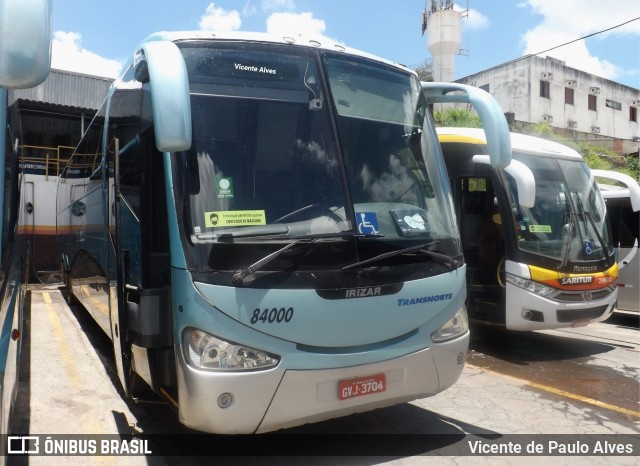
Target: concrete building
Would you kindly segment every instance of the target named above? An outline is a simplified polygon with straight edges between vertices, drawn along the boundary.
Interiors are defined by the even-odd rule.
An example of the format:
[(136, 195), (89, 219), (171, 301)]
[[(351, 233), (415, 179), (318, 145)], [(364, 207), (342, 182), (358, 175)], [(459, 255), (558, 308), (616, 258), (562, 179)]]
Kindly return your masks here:
[(56, 193), (57, 177), (66, 164), (86, 128), (101, 105), (113, 80), (106, 78), (52, 69), (47, 79), (36, 88), (8, 91), (8, 112), (11, 129), (9, 134), (11, 142), (19, 151), (20, 186), (22, 202), (19, 208), (18, 234), (26, 236), (30, 249), (30, 273), (32, 281), (37, 279), (39, 272), (57, 270), (59, 263), (56, 248)]
[(479, 87), (489, 92), (498, 102), (513, 123), (532, 123), (547, 122), (574, 140), (586, 140), (593, 144), (610, 148), (621, 154), (637, 153), (640, 146), (639, 112), (640, 108), (640, 90), (566, 66), (564, 62), (553, 58), (530, 55), (460, 79), (455, 82)]

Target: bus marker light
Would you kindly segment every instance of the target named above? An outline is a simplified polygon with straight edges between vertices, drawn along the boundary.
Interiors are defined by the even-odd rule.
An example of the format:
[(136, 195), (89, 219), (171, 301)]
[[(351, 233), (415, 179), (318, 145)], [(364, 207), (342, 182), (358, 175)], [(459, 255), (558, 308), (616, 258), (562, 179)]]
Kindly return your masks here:
[(17, 341), (21, 336), (21, 334), (19, 330), (17, 329), (13, 329), (11, 333), (11, 338), (13, 341)]
[(228, 393), (222, 393), (218, 398), (217, 402), (219, 407), (223, 409), (228, 408), (232, 404), (234, 399), (232, 394)]

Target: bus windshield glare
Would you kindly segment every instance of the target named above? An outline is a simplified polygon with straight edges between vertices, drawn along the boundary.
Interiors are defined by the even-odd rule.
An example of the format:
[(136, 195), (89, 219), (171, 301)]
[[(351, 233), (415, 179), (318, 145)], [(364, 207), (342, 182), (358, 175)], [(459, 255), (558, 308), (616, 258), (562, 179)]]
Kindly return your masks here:
[[(193, 145), (188, 153), (174, 155), (177, 196), (182, 205), (183, 236), (189, 267), (202, 272), (228, 270), (242, 265), (233, 260), (240, 247), (249, 257), (255, 249), (255, 260), (301, 238), (315, 238), (312, 244), (323, 252), (313, 255), (305, 248), (293, 247), (268, 267), (281, 270), (292, 265), (287, 258), (304, 249), (306, 266), (340, 268), (393, 251), (429, 243), (431, 251), (451, 257), (461, 256), (450, 193), (438, 143), (417, 76), (383, 63), (342, 54), (283, 45), (252, 44), (250, 51), (232, 42), (211, 48), (195, 41), (179, 44), (185, 58), (192, 96)], [(403, 264), (424, 262), (426, 255), (404, 254), (391, 260)]]
[[(521, 251), (535, 253), (558, 260), (565, 264), (571, 262), (609, 260), (614, 251), (608, 226), (605, 220), (605, 204), (595, 184), (595, 180), (590, 178), (586, 164), (582, 161), (576, 161), (514, 153), (514, 158), (527, 165), (534, 175), (536, 182), (536, 202), (532, 208), (519, 207), (517, 218), (516, 231), (518, 239), (517, 245)], [(511, 205), (517, 205), (515, 183), (506, 182)]]

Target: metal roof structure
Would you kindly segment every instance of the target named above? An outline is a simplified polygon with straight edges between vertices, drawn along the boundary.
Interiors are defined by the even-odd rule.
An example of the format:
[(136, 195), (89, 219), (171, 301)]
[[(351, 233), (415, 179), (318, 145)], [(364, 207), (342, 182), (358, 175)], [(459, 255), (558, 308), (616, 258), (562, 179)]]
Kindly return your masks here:
[(46, 80), (38, 86), (30, 89), (9, 90), (8, 95), (8, 106), (19, 100), (35, 102), (89, 110), (93, 112), (99, 109), (104, 100), (108, 90), (114, 80), (110, 78), (89, 75), (53, 69)]

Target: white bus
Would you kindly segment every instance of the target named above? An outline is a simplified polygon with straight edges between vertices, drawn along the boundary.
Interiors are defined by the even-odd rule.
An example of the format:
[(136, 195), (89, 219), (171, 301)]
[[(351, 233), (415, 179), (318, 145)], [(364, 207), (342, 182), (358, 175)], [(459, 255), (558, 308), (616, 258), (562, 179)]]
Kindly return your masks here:
[[(513, 160), (507, 168), (496, 170), (487, 163), (485, 135), (482, 129), (458, 128), (437, 128), (453, 192), (467, 266), (468, 308), (470, 319), (503, 326), (510, 330), (530, 330), (581, 326), (607, 319), (614, 310), (617, 294), (618, 266), (616, 262), (613, 239), (606, 220), (606, 207), (594, 177), (581, 156), (574, 150), (552, 141), (519, 134), (511, 134)], [(638, 191), (638, 183), (630, 183), (630, 189)]]
[(607, 213), (611, 227), (614, 245), (617, 249), (617, 253), (619, 269), (618, 286), (618, 295), (616, 309), (618, 311), (640, 313), (640, 255), (638, 255), (638, 243), (640, 223), (640, 212), (637, 207), (634, 211), (629, 189), (613, 185), (598, 183), (607, 206)]
[(444, 99), (471, 102), (477, 107), (494, 142), (490, 150), (496, 167), (510, 162), (508, 128), (498, 104), (485, 91), (455, 84), (422, 84), (413, 70), (340, 45), (301, 38), (242, 33), (219, 34), (197, 33), (157, 33), (144, 41), (111, 89), (59, 180), (56, 209), (60, 262), (70, 298), (80, 301), (112, 340), (119, 378), (127, 395), (143, 380), (175, 409), (182, 424), (201, 431), (221, 433), (260, 433), (387, 406), (438, 393), (455, 383), (464, 367), (469, 337), (465, 305), (465, 266), (445, 168), (428, 105)]

